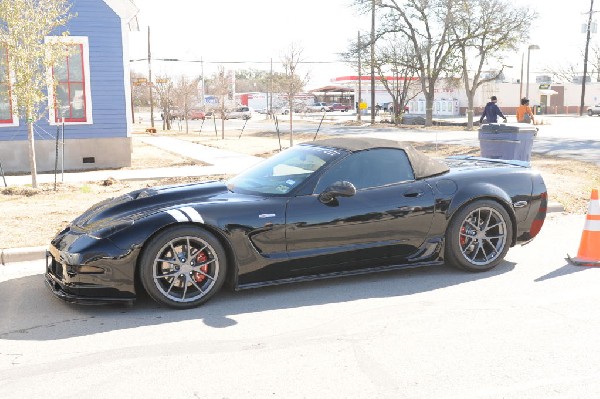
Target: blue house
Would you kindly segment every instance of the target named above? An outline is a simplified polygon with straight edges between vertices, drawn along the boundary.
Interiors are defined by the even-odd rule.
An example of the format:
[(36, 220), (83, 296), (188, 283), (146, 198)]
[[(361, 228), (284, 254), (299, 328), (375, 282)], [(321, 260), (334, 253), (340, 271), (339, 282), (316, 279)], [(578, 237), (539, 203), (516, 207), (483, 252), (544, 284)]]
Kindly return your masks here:
[[(128, 57), (128, 45), (129, 23), (133, 21), (138, 11), (131, 0), (73, 0), (71, 11), (77, 15), (68, 22), (66, 29), (70, 32), (68, 37), (51, 37), (46, 40), (62, 40), (72, 49), (62, 65), (55, 67), (53, 72), (58, 81), (57, 89), (49, 88), (48, 107), (45, 117), (35, 123), (34, 131), (37, 171), (41, 172), (54, 170), (56, 158), (56, 134), (64, 130), (64, 147), (59, 150), (59, 158), (64, 152), (64, 170), (79, 170), (131, 166), (131, 96)], [(13, 101), (19, 101), (6, 95), (0, 97), (0, 161), (5, 172), (29, 172), (27, 126), (25, 122), (16, 118), (12, 111)], [(2, 74), (7, 68), (0, 68), (0, 84), (7, 84), (6, 73)], [(0, 60), (6, 61), (6, 53), (0, 52)]]

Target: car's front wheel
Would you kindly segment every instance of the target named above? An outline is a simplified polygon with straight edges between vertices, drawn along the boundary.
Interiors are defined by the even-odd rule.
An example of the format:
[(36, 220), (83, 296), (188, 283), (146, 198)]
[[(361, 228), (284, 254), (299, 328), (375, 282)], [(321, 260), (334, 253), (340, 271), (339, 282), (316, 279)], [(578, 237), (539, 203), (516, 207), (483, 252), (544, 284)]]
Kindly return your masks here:
[(186, 309), (198, 306), (209, 300), (222, 286), (225, 280), (226, 270), (226, 255), (222, 245), (214, 235), (196, 226), (178, 226), (166, 230), (152, 239), (143, 250), (140, 265), (140, 278), (145, 289), (152, 298), (159, 303), (173, 308)]
[(593, 116), (594, 112), (593, 114), (593, 110), (589, 109), (588, 111), (588, 115), (591, 116)]
[(512, 222), (506, 210), (497, 202), (489, 200), (479, 200), (465, 206), (456, 213), (452, 219), (446, 232), (446, 240), (445, 251), (446, 259), (451, 265), (468, 271), (477, 272), (490, 270), (500, 263), (504, 258), (512, 242)]

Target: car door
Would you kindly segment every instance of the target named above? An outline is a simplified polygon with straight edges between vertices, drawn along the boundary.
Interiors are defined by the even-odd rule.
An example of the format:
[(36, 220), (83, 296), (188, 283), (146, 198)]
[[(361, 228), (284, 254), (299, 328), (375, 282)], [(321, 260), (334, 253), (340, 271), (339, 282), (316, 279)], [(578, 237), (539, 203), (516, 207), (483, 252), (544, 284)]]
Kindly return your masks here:
[[(303, 268), (306, 273), (326, 272), (370, 266), (375, 262), (386, 263), (399, 263), (404, 258), (415, 253), (427, 236), (433, 219), (434, 197), (431, 187), (425, 181), (415, 181), (412, 169), (405, 152), (399, 149), (374, 149), (351, 154), (326, 171), (316, 185), (313, 194), (291, 198), (286, 213), (286, 237), (287, 249), (290, 259), (309, 259), (305, 262), (298, 262), (297, 267)], [(327, 205), (319, 200), (319, 193), (336, 181), (349, 181), (357, 188), (356, 194), (350, 197), (338, 198)]]

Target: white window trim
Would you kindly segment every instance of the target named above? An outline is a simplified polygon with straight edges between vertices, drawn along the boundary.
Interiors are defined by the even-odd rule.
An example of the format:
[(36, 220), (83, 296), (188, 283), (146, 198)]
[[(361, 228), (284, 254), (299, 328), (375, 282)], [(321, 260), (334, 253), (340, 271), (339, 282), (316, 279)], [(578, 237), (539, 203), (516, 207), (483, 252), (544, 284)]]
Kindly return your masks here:
[(11, 90), (11, 110), (12, 122), (6, 123), (0, 123), (0, 128), (7, 127), (15, 127), (19, 126), (19, 119), (16, 115), (15, 110), (16, 106), (17, 108), (16, 99), (13, 92)]
[[(17, 103), (15, 95), (13, 90), (11, 90), (11, 112), (12, 122), (10, 123), (0, 123), (0, 128), (7, 127), (15, 127), (19, 126), (19, 119), (16, 115), (15, 109), (17, 108)], [(14, 84), (14, 74), (10, 73), (11, 69), (10, 64), (8, 67), (10, 79), (9, 79), (11, 86)]]
[[(83, 49), (83, 69), (85, 86), (86, 122), (71, 122), (65, 121), (65, 125), (86, 125), (93, 124), (92, 114), (92, 104), (90, 78), (89, 51), (89, 41), (87, 36), (47, 36), (45, 39), (46, 42), (60, 42), (77, 44), (81, 44)], [(49, 124), (54, 126), (63, 124), (60, 120), (56, 122), (56, 115), (54, 105), (54, 87), (48, 86), (48, 93)], [(52, 71), (50, 68), (47, 72), (49, 81), (52, 81)]]

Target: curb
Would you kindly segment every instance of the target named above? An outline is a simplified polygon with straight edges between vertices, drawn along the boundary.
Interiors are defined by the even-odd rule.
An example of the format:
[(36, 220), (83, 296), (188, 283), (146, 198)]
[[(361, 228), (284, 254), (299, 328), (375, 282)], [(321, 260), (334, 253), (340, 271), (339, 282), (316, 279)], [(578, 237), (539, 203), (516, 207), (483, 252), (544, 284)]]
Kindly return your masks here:
[(564, 212), (564, 207), (561, 203), (557, 202), (549, 202), (547, 206), (547, 213), (553, 213), (560, 212)]
[(12, 263), (40, 260), (45, 259), (47, 247), (43, 246), (43, 247), (16, 248), (10, 249), (1, 249), (0, 256), (0, 265), (6, 265)]
[[(12, 263), (41, 260), (45, 260), (47, 247), (43, 246), (43, 247), (18, 248), (10, 249), (0, 249), (0, 265), (6, 266)], [(552, 202), (548, 204), (547, 213), (555, 213), (564, 212), (564, 208), (563, 205), (557, 202)]]

